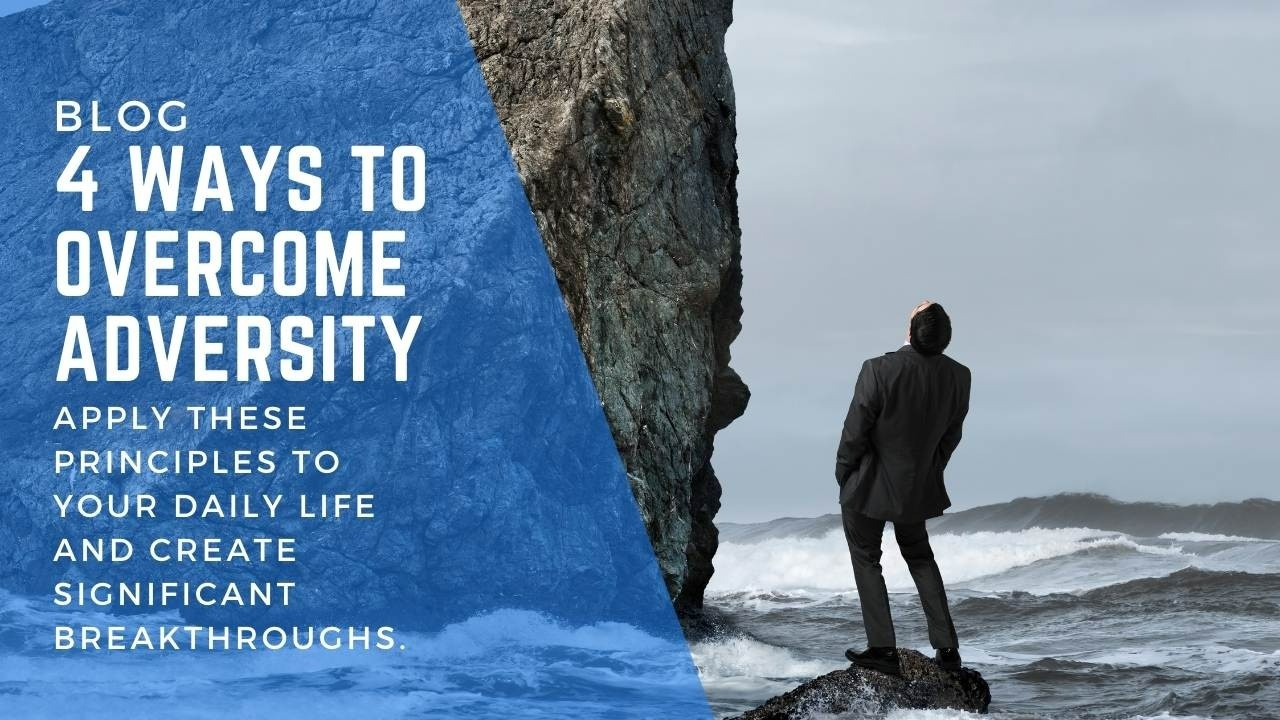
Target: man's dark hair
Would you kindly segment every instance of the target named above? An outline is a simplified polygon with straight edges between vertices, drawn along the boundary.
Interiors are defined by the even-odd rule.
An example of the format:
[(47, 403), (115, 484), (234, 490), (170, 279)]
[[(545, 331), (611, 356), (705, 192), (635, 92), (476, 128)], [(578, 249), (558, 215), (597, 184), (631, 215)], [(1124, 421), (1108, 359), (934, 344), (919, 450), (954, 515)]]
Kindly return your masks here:
[(932, 303), (911, 318), (909, 330), (910, 334), (909, 339), (910, 345), (918, 352), (924, 355), (937, 355), (942, 353), (950, 343), (952, 335), (952, 328), (950, 319), (944, 308), (939, 303)]

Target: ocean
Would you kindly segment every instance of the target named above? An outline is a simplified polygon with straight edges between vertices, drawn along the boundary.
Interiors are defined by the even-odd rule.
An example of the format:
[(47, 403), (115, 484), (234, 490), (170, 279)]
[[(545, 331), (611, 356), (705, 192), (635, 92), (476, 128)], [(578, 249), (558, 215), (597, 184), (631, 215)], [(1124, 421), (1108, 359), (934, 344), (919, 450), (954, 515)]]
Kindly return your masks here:
[[(1001, 719), (1185, 718), (1256, 719), (1280, 717), (1280, 504), (1264, 500), (1204, 507), (1119, 502), (1095, 496), (1065, 495), (1017, 501), (946, 516), (933, 523), (933, 548), (948, 588), (965, 664), (981, 672), (990, 684), (993, 698), (989, 717)], [(835, 516), (744, 525), (725, 524), (706, 605), (722, 629), (691, 646), (704, 686), (719, 717), (734, 715), (819, 674), (847, 666), (843, 650), (865, 644), (846, 546)], [(884, 563), (900, 645), (931, 654), (914, 586), (888, 530)], [(889, 715), (892, 720), (970, 718), (958, 711), (900, 711)]]
[[(1193, 507), (1120, 503), (1088, 495), (1021, 500), (948, 515), (933, 523), (934, 549), (948, 586), (965, 662), (988, 678), (993, 696), (990, 716), (998, 720), (1280, 718), (1280, 503), (1269, 501)], [(681, 642), (653, 637), (619, 623), (574, 624), (523, 609), (488, 611), (433, 633), (403, 632), (406, 650), (392, 653), (336, 652), (57, 653), (48, 648), (53, 626), (67, 617), (47, 601), (0, 591), (0, 718), (38, 719), (163, 717), (169, 720), (210, 720), (234, 717), (329, 719), (370, 718), (600, 718), (609, 720), (700, 717), (704, 709)], [(847, 553), (834, 516), (744, 525), (726, 523), (706, 604), (717, 629), (689, 644), (702, 686), (718, 718), (738, 714), (817, 675), (846, 666), (843, 651), (864, 641)], [(901, 557), (888, 541), (885, 564), (900, 645), (927, 650), (924, 619)], [(139, 616), (81, 613), (80, 621), (181, 623), (174, 610)], [(889, 720), (961, 720), (978, 716), (938, 710), (892, 712)]]

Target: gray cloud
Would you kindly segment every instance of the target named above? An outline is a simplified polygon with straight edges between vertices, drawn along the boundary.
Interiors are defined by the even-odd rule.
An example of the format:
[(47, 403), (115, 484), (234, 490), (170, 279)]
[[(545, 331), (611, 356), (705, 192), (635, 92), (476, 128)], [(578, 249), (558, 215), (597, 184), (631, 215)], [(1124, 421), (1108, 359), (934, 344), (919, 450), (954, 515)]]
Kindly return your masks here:
[(899, 344), (907, 310), (926, 296), (946, 303), (957, 326), (951, 353), (974, 369), (974, 406), (948, 482), (958, 507), (1065, 490), (1101, 491), (1123, 498), (1184, 502), (1275, 496), (1275, 438), (1280, 436), (1280, 386), (1273, 369), (1280, 346), (1280, 251), (1274, 169), (1280, 165), (1280, 97), (1269, 91), (1271, 70), (1280, 63), (1280, 7), (1271, 4), (1016, 2), (930, 3), (811, 2), (784, 6), (765, 0), (738, 0), (728, 44), (739, 104), (740, 198), (744, 236), (745, 330), (734, 347), (735, 363), (755, 393), (748, 414), (718, 436), (715, 465), (725, 484), (723, 518), (740, 520), (833, 511), (836, 500), (831, 468), (836, 437), (860, 360)]

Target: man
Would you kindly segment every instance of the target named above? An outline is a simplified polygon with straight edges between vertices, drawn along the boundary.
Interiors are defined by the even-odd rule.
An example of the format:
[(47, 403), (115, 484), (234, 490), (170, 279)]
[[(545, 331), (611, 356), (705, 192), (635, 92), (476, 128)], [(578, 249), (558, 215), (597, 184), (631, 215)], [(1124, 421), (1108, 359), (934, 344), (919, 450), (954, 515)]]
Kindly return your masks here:
[(900, 671), (888, 596), (880, 565), (882, 536), (886, 522), (892, 522), (899, 547), (917, 588), (928, 623), (929, 640), (943, 669), (958, 670), (961, 666), (958, 644), (942, 580), (929, 543), (925, 520), (941, 515), (950, 504), (942, 474), (960, 440), (970, 396), (970, 370), (942, 353), (951, 340), (951, 322), (942, 305), (925, 300), (910, 313), (906, 343), (896, 351), (863, 362), (838, 448), (835, 473), (840, 492), (843, 525), (851, 556), (868, 642), (866, 651), (847, 650), (846, 657), (856, 665), (899, 675)]

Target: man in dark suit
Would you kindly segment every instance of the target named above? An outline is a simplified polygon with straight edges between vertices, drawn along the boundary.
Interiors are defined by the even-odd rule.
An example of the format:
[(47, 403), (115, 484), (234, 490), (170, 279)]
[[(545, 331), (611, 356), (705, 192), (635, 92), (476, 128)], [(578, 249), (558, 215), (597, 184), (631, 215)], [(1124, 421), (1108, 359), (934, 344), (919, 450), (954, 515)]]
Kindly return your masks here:
[(921, 598), (938, 664), (947, 670), (961, 668), (956, 636), (942, 580), (930, 546), (925, 520), (941, 515), (950, 504), (942, 474), (960, 440), (970, 396), (970, 370), (942, 353), (951, 340), (951, 321), (941, 305), (927, 300), (914, 308), (909, 318), (907, 342), (896, 351), (868, 360), (862, 364), (839, 444), (835, 473), (839, 485), (843, 525), (851, 556), (868, 642), (866, 651), (847, 650), (846, 657), (857, 665), (895, 674), (900, 672), (893, 624), (881, 564), (881, 540), (886, 522), (892, 522), (899, 546)]

